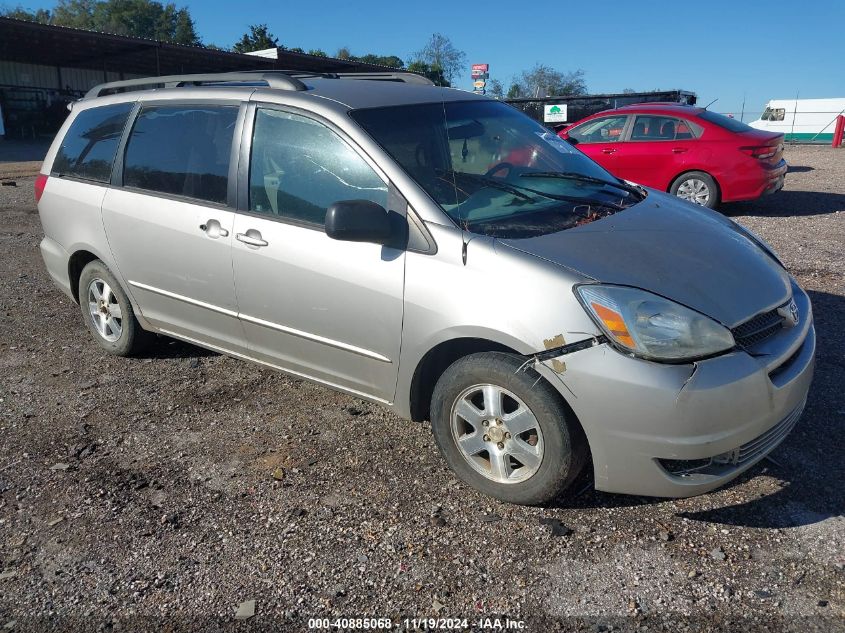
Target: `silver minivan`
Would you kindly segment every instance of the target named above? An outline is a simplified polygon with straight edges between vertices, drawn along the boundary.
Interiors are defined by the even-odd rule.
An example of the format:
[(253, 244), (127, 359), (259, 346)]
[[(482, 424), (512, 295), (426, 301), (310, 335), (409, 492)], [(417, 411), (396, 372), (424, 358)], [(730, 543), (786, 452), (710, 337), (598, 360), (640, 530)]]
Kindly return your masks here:
[(47, 269), (60, 288), (81, 306), (83, 319), (100, 347), (113, 354), (132, 355), (160, 334), (271, 367), (389, 407), (405, 419), (428, 420), (444, 458), (461, 479), (487, 494), (513, 503), (540, 504), (556, 498), (591, 461), (597, 490), (678, 498), (711, 490), (749, 468), (782, 442), (800, 418), (813, 374), (815, 338), (810, 300), (766, 244), (730, 219), (667, 194), (618, 180), (556, 135), (507, 104), (458, 90), (435, 87), (419, 76), (401, 73), (351, 76), (231, 73), (131, 80), (100, 85), (73, 106), (36, 179), (36, 195), (45, 236), (40, 246)]

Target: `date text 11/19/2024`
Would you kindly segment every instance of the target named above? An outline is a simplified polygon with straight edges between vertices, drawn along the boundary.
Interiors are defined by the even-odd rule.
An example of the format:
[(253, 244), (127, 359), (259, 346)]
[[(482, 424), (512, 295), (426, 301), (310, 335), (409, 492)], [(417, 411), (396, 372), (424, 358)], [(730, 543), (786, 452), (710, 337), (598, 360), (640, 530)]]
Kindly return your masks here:
[(365, 617), (357, 618), (342, 618), (312, 618), (308, 620), (308, 630), (324, 630), (337, 632), (370, 630), (375, 631), (381, 630), (422, 631), (526, 631), (525, 621), (503, 617), (457, 618), (406, 618), (395, 621), (390, 618)]

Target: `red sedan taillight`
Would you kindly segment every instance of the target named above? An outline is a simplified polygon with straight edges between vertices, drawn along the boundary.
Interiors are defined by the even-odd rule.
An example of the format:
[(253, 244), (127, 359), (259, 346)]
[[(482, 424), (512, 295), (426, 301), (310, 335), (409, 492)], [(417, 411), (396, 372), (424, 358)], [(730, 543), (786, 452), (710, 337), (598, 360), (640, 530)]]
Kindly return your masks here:
[(35, 200), (37, 204), (40, 200), (46, 187), (48, 176), (44, 174), (38, 174), (35, 181), (34, 186)]
[(777, 153), (778, 147), (776, 146), (756, 146), (752, 147), (739, 147), (740, 150), (748, 155), (758, 159), (763, 160), (773, 157)]

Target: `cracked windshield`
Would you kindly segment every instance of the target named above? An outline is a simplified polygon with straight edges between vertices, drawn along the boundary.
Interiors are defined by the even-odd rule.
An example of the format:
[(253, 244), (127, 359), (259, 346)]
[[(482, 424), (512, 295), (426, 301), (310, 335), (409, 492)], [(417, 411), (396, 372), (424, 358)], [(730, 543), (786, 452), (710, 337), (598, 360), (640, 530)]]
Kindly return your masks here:
[(458, 225), (471, 232), (502, 238), (522, 238), (552, 233), (595, 221), (635, 204), (645, 197), (645, 191), (618, 180), (553, 133), (506, 104), (469, 101), (357, 110), (351, 114), (375, 139), (426, 191)]

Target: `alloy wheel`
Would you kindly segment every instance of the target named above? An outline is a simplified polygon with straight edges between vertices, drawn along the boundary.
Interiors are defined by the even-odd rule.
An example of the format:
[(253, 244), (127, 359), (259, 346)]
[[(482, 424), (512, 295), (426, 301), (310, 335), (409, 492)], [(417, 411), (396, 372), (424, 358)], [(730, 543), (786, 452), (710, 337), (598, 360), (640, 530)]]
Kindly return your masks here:
[(711, 194), (709, 186), (702, 180), (695, 178), (691, 178), (681, 183), (677, 190), (676, 195), (681, 198), (703, 206), (706, 206)]
[(544, 448), (543, 435), (536, 417), (522, 400), (507, 389), (491, 384), (480, 384), (465, 389), (454, 402), (451, 412), (451, 427), (453, 438), (462, 456), (472, 468), (485, 477), (498, 483), (517, 483), (527, 480), (538, 471), (542, 462)]
[(123, 331), (122, 322), (122, 311), (117, 298), (107, 282), (99, 278), (94, 278), (89, 285), (87, 295), (88, 305), (93, 324), (100, 336), (108, 342), (114, 342), (119, 339)]

